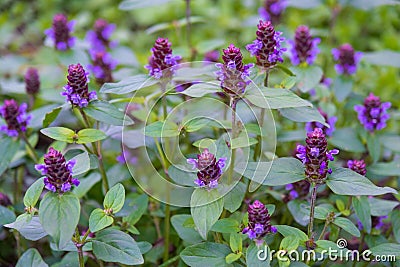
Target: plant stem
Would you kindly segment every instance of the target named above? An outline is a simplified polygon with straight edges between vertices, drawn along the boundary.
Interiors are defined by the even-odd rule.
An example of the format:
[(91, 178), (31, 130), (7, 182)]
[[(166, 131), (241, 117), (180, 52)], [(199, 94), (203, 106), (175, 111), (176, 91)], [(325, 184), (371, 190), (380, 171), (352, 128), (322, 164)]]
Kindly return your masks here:
[(326, 219), (324, 227), (318, 239), (319, 240), (321, 240), (322, 239), (329, 224), (330, 223), (328, 219), (327, 221)]
[[(263, 108), (262, 107), (261, 111), (259, 124), (261, 133), (260, 134), (257, 138), (258, 140), (258, 142), (255, 148), (254, 158), (256, 161), (256, 157), (261, 158), (262, 156), (262, 131), (265, 115), (265, 109)], [(264, 81), (264, 86), (267, 87), (268, 87), (269, 72), (269, 68), (267, 71), (266, 69), (266, 73)]]
[(83, 251), (82, 246), (78, 246), (77, 248), (78, 252), (79, 263), (79, 267), (86, 267), (84, 266), (84, 262)]
[(30, 154), (35, 162), (38, 163), (39, 161), (39, 157), (38, 157), (36, 152), (32, 145), (30, 143), (28, 139), (25, 134), (26, 133), (21, 132), (20, 135), (26, 144), (29, 152), (30, 152)]
[[(236, 131), (236, 113), (237, 99), (232, 98), (231, 101), (230, 105), (232, 110), (232, 119), (231, 117), (232, 125), (232, 140), (234, 140), (235, 139), (237, 134)], [(232, 153), (230, 163), (228, 175), (228, 182), (227, 180), (228, 185), (232, 183), (234, 171), (235, 155), (235, 149), (232, 149)]]
[(315, 208), (317, 193), (317, 185), (313, 183), (312, 186), (311, 202), (310, 207), (310, 216), (308, 228), (308, 236), (311, 240), (313, 229), (314, 216)]
[(167, 261), (166, 261), (162, 264), (158, 266), (160, 267), (166, 267), (170, 266), (170, 264), (176, 261), (180, 258), (180, 255), (178, 255), (172, 258)]
[[(170, 225), (170, 208), (169, 204), (165, 203), (165, 210), (164, 229), (164, 254), (163, 258), (164, 262), (168, 260), (169, 255), (169, 251)], [(170, 194), (169, 186), (166, 187), (168, 187), (166, 190), (168, 195), (167, 196), (169, 199), (169, 192)]]

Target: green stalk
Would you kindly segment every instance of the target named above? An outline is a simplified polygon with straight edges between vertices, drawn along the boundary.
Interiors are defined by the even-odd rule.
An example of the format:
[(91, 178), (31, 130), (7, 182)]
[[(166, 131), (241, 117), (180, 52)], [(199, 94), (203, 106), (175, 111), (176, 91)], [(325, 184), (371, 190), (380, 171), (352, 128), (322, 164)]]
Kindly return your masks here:
[(310, 240), (312, 238), (313, 228), (314, 216), (315, 208), (317, 193), (317, 185), (313, 183), (312, 186), (312, 190), (310, 208), (310, 215), (308, 229), (308, 236)]
[[(236, 111), (237, 101), (239, 100), (231, 98), (231, 103), (230, 103), (232, 111), (232, 119), (231, 117), (232, 125), (232, 140), (234, 140), (235, 139), (237, 135), (236, 124)], [(234, 172), (235, 154), (235, 149), (232, 149), (232, 153), (230, 163), (228, 175), (228, 182), (227, 180), (228, 185), (232, 183), (233, 179)]]
[(328, 225), (330, 224), (329, 220), (326, 220), (325, 223), (324, 227), (318, 239), (319, 240), (321, 240), (322, 239), (324, 235), (326, 230), (327, 230)]
[[(265, 115), (265, 109), (263, 108), (261, 109), (260, 120), (259, 124), (261, 131), (261, 133), (258, 137), (257, 135), (258, 144), (257, 142), (255, 149), (254, 158), (256, 161), (256, 157), (257, 157), (261, 158), (262, 156), (262, 135), (262, 131)], [(264, 86), (267, 87), (268, 87), (269, 72), (269, 68), (267, 71), (266, 69), (266, 73), (264, 81)]]
[(39, 162), (39, 158), (35, 150), (31, 144), (30, 143), (24, 132), (21, 132), (20, 135), (24, 141), (27, 146), (29, 152), (34, 161), (37, 163)]

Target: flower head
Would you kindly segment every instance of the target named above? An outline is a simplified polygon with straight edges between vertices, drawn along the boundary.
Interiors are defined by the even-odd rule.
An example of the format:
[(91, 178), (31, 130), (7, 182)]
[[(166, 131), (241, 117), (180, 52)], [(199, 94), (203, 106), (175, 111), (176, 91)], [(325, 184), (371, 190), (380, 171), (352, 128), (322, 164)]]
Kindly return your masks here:
[(250, 239), (255, 239), (257, 243), (262, 242), (262, 238), (266, 236), (267, 234), (272, 233), (276, 233), (277, 229), (273, 226), (271, 226), (270, 221), (270, 215), (267, 208), (263, 203), (256, 199), (253, 203), (248, 206), (248, 225), (242, 231), (243, 234), (247, 234)]
[(79, 63), (70, 65), (69, 65), (67, 78), (68, 82), (66, 86), (64, 87), (65, 91), (60, 94), (66, 96), (66, 100), (69, 101), (72, 105), (77, 106), (81, 108), (88, 106), (89, 101), (97, 98), (95, 90), (89, 93), (88, 88), (88, 77), (89, 73), (85, 71), (83, 67)]
[(25, 88), (27, 93), (30, 94), (36, 94), (39, 92), (40, 86), (40, 82), (39, 77), (38, 70), (34, 68), (28, 68), (28, 69), (25, 74), (24, 78), (25, 82)]
[(313, 64), (319, 51), (317, 46), (320, 42), (320, 38), (312, 38), (309, 28), (305, 25), (301, 25), (296, 29), (295, 36), (294, 40), (290, 40), (289, 43), (291, 46), (290, 50), (291, 56), (291, 60), (293, 65), (297, 65), (301, 63), (305, 62), (310, 65)]
[(45, 188), (53, 192), (63, 193), (71, 190), (72, 185), (79, 186), (79, 180), (72, 177), (72, 169), (76, 163), (73, 159), (67, 162), (61, 152), (56, 150), (52, 147), (50, 147), (49, 152), (44, 155), (44, 164), (39, 164), (35, 165), (36, 170), (40, 171), (44, 175), (46, 176), (44, 180)]
[(286, 194), (284, 198), (284, 201), (287, 202), (291, 200), (299, 198), (303, 198), (307, 196), (309, 192), (310, 184), (309, 182), (305, 180), (302, 180), (297, 182), (286, 185), (285, 189), (289, 191), (289, 194)]
[(347, 165), (348, 168), (360, 174), (361, 175), (365, 176), (366, 172), (366, 165), (364, 161), (365, 160), (348, 160)]
[(0, 109), (0, 113), (1, 117), (6, 121), (6, 125), (0, 126), (0, 131), (6, 133), (9, 137), (14, 137), (18, 136), (21, 132), (26, 132), (29, 122), (31, 118), (31, 115), (27, 115), (26, 111), (27, 109), (27, 104), (23, 103), (20, 105), (13, 99), (9, 100), (5, 100), (3, 105)]
[(226, 162), (226, 158), (221, 158), (217, 160), (214, 154), (210, 153), (208, 149), (204, 149), (202, 153), (197, 155), (197, 159), (188, 159), (187, 162), (193, 166), (193, 169), (198, 169), (197, 176), (198, 177), (194, 182), (197, 186), (201, 187), (205, 187), (211, 189), (218, 187), (218, 181), (222, 175)]
[(344, 44), (337, 48), (332, 49), (332, 53), (334, 60), (338, 61), (338, 64), (335, 65), (336, 73), (341, 74), (350, 75), (355, 73), (357, 69), (357, 66), (362, 56), (362, 52), (355, 52), (353, 48), (350, 44)]
[(111, 41), (110, 38), (113, 33), (114, 32), (116, 27), (115, 24), (109, 24), (106, 20), (102, 19), (97, 19), (99, 20), (96, 20), (94, 25), (94, 29), (87, 32), (86, 39), (90, 44), (91, 45), (91, 49), (95, 51), (103, 51), (109, 48), (113, 48), (117, 45), (117, 41)]
[(101, 85), (105, 83), (111, 82), (113, 81), (112, 72), (116, 67), (117, 63), (117, 61), (111, 57), (111, 55), (104, 50), (103, 51), (99, 51), (91, 50), (90, 53), (92, 61), (92, 64), (88, 65), (88, 69), (92, 72), (96, 79), (96, 82)]
[(66, 15), (62, 14), (56, 14), (53, 19), (52, 28), (46, 30), (45, 33), (50, 41), (57, 50), (67, 50), (75, 45), (75, 37), (71, 37), (71, 33), (75, 24), (75, 21), (68, 21)]
[(375, 130), (380, 130), (386, 127), (386, 122), (390, 117), (387, 111), (391, 106), (391, 102), (381, 102), (380, 98), (371, 93), (364, 101), (364, 105), (357, 105), (353, 108), (358, 114), (358, 118), (361, 124), (363, 124), (365, 129), (373, 133)]
[(240, 49), (236, 47), (232, 44), (230, 44), (227, 49), (223, 49), (223, 53), (222, 57), (223, 63), (217, 63), (216, 65), (219, 69), (216, 74), (221, 82), (221, 87), (226, 94), (234, 98), (240, 97), (238, 96), (244, 93), (246, 86), (251, 82), (248, 78), (250, 74), (250, 70), (253, 66), (253, 64), (244, 65), (243, 61), (243, 57)]
[(323, 183), (326, 178), (327, 174), (332, 172), (332, 170), (328, 168), (328, 161), (333, 161), (334, 159), (333, 155), (339, 154), (339, 150), (335, 149), (327, 151), (327, 141), (326, 137), (321, 128), (316, 128), (307, 134), (306, 142), (306, 146), (300, 145), (297, 146), (297, 157), (302, 161), (305, 166), (305, 172), (308, 182)]
[(331, 136), (332, 134), (335, 130), (335, 125), (337, 121), (337, 117), (333, 116), (332, 117), (328, 117), (328, 116), (322, 109), (318, 108), (318, 110), (323, 117), (324, 117), (325, 121), (329, 126), (329, 128), (322, 124), (318, 122), (307, 122), (305, 128), (307, 132), (309, 132), (313, 131), (314, 128), (321, 128), (326, 136)]
[(284, 10), (286, 9), (287, 5), (287, 1), (285, 0), (265, 0), (264, 5), (260, 7), (258, 11), (261, 18), (268, 21), (272, 21), (273, 24), (277, 24), (280, 22), (281, 16)]
[(277, 62), (284, 62), (282, 57), (283, 53), (287, 49), (281, 47), (281, 43), (285, 40), (281, 36), (282, 32), (275, 31), (274, 27), (270, 21), (264, 21), (260, 20), (258, 25), (258, 29), (256, 32), (256, 39), (253, 43), (246, 46), (246, 49), (250, 52), (252, 56), (256, 56), (257, 61), (257, 65), (266, 69), (275, 67)]
[(218, 50), (211, 50), (213, 51), (209, 51), (204, 54), (204, 56), (203, 61), (208, 62), (218, 62), (219, 60), (220, 54)]
[(145, 66), (149, 71), (151, 76), (157, 79), (164, 78), (171, 78), (175, 71), (179, 60), (181, 60), (181, 56), (174, 56), (172, 53), (171, 43), (169, 42), (167, 38), (163, 38), (159, 37), (155, 42), (154, 46), (151, 50), (152, 55), (149, 59), (149, 64)]

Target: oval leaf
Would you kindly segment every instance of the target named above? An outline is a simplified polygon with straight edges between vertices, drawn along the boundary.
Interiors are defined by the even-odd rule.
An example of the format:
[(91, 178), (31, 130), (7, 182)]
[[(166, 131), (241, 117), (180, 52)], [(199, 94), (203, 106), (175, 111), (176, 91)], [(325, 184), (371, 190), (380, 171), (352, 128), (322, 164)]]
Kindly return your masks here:
[(121, 111), (113, 105), (108, 102), (96, 100), (97, 101), (91, 101), (88, 106), (83, 109), (86, 114), (96, 120), (108, 124), (120, 126), (133, 124), (133, 121), (129, 117), (125, 116), (124, 112)]
[(81, 144), (94, 142), (102, 140), (107, 138), (107, 136), (103, 131), (95, 129), (82, 129), (84, 130), (80, 130), (77, 134), (78, 135), (78, 139), (76, 142), (77, 144)]
[(104, 208), (107, 209), (112, 209), (112, 213), (116, 213), (121, 210), (124, 204), (125, 198), (125, 190), (122, 184), (118, 183), (119, 184), (114, 185), (107, 193), (104, 199), (103, 204)]
[(33, 248), (31, 248), (24, 252), (24, 253), (18, 261), (16, 265), (16, 267), (47, 267), (49, 266), (45, 263), (37, 249)]
[(91, 212), (89, 219), (89, 228), (92, 233), (99, 231), (107, 227), (113, 223), (114, 221), (114, 219), (110, 216), (106, 214), (105, 213), (102, 209), (98, 208), (97, 208)]
[(24, 196), (23, 201), (25, 207), (34, 207), (39, 199), (40, 196), (42, 192), (44, 185), (44, 176), (33, 183), (27, 190)]
[(188, 265), (193, 267), (216, 266), (228, 266), (225, 260), (226, 257), (231, 251), (229, 247), (223, 244), (220, 244), (208, 242), (203, 242), (205, 243), (196, 244), (188, 247), (183, 250), (180, 254), (181, 259)]
[(47, 128), (40, 130), (42, 134), (43, 134), (55, 140), (61, 141), (69, 143), (73, 143), (74, 141), (73, 137), (75, 136), (75, 132), (73, 130), (63, 127), (49, 127), (51, 128)]

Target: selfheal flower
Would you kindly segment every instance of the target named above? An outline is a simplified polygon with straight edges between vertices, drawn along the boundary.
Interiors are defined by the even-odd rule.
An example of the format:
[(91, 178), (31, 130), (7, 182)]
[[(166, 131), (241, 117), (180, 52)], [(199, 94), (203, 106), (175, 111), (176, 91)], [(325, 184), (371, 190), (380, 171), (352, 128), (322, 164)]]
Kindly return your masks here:
[(244, 93), (246, 86), (251, 82), (248, 78), (250, 74), (250, 70), (253, 66), (253, 64), (243, 65), (243, 57), (240, 49), (236, 47), (232, 44), (230, 44), (227, 49), (223, 49), (223, 56), (222, 54), (223, 63), (217, 63), (216, 65), (220, 70), (216, 72), (216, 74), (221, 82), (221, 87), (226, 94), (233, 98), (238, 98), (240, 94)]
[(338, 61), (338, 64), (335, 65), (335, 69), (338, 74), (341, 74), (350, 75), (355, 73), (357, 69), (357, 66), (362, 56), (362, 52), (355, 52), (353, 48), (350, 44), (344, 44), (337, 48), (332, 49), (332, 53), (334, 60)]
[(56, 14), (53, 19), (52, 28), (46, 30), (45, 33), (50, 41), (57, 50), (66, 50), (74, 46), (76, 38), (71, 36), (71, 33), (75, 24), (75, 21), (68, 21), (66, 15), (62, 14)]
[(380, 130), (386, 127), (386, 122), (391, 116), (386, 112), (391, 106), (391, 102), (386, 102), (382, 103), (379, 97), (374, 95), (375, 94), (371, 93), (364, 101), (364, 105), (357, 105), (353, 108), (358, 114), (358, 118), (361, 124), (363, 124), (365, 129), (373, 133), (375, 130)]
[(307, 132), (309, 132), (313, 131), (313, 129), (317, 128), (321, 128), (326, 136), (331, 136), (335, 129), (335, 125), (337, 121), (337, 117), (336, 116), (328, 117), (328, 116), (322, 109), (318, 108), (318, 110), (323, 117), (324, 117), (325, 121), (329, 126), (329, 128), (322, 124), (318, 122), (307, 122), (305, 128)]
[(332, 172), (332, 170), (328, 168), (328, 160), (333, 162), (334, 158), (333, 155), (339, 154), (339, 150), (335, 149), (327, 151), (327, 141), (326, 137), (321, 128), (316, 128), (311, 132), (307, 133), (306, 146), (300, 145), (297, 146), (297, 157), (302, 161), (305, 166), (305, 172), (308, 182), (319, 183), (317, 184), (323, 183), (326, 178), (327, 174)]
[(71, 190), (72, 185), (78, 186), (80, 182), (79, 180), (72, 177), (72, 169), (76, 163), (75, 159), (67, 162), (61, 152), (56, 150), (52, 147), (50, 147), (49, 152), (44, 155), (44, 164), (39, 164), (35, 165), (36, 170), (40, 171), (43, 175), (47, 175), (44, 179), (45, 188), (53, 192), (63, 193)]
[(40, 82), (39, 77), (38, 70), (34, 68), (28, 68), (28, 69), (25, 74), (24, 78), (25, 82), (25, 88), (27, 93), (33, 95), (38, 93), (40, 88)]
[(67, 78), (68, 82), (66, 86), (64, 87), (65, 91), (60, 94), (66, 96), (66, 100), (69, 101), (72, 105), (77, 106), (81, 108), (86, 107), (90, 101), (97, 98), (95, 90), (89, 93), (88, 88), (88, 77), (89, 73), (85, 71), (83, 67), (79, 64), (75, 64), (69, 65), (68, 70), (68, 74)]
[(291, 61), (293, 65), (297, 65), (301, 63), (305, 62), (310, 65), (313, 64), (319, 51), (317, 46), (320, 42), (320, 38), (312, 38), (309, 28), (305, 25), (301, 25), (296, 29), (295, 36), (294, 40), (290, 40), (289, 43), (291, 46), (290, 50), (291, 56)]
[(90, 44), (92, 49), (95, 51), (103, 51), (109, 48), (113, 48), (117, 46), (117, 42), (115, 41), (111, 41), (110, 38), (113, 33), (114, 32), (116, 27), (115, 24), (109, 24), (106, 20), (102, 19), (98, 19), (97, 21), (96, 19), (94, 26), (94, 30), (91, 30), (87, 32), (86, 39)]
[(287, 1), (285, 0), (265, 0), (263, 7), (260, 7), (258, 11), (261, 18), (265, 20), (272, 21), (273, 24), (278, 24), (280, 21), (281, 16), (284, 10), (286, 9), (287, 5)]
[(0, 114), (7, 124), (0, 126), (0, 131), (5, 133), (11, 137), (16, 137), (21, 133), (26, 132), (29, 122), (31, 118), (31, 115), (27, 115), (26, 111), (27, 109), (27, 104), (23, 103), (20, 105), (13, 99), (9, 100), (5, 100), (3, 105), (0, 109)]
[(365, 176), (366, 172), (366, 165), (364, 161), (365, 160), (348, 160), (347, 165), (348, 168), (360, 174), (361, 175)]
[(248, 225), (242, 231), (243, 234), (247, 234), (250, 239), (255, 239), (256, 243), (259, 244), (263, 243), (262, 238), (271, 233), (276, 233), (277, 231), (276, 227), (270, 225), (270, 215), (267, 208), (263, 203), (256, 199), (253, 203), (248, 206)]
[[(319, 83), (327, 87), (328, 89), (332, 84), (332, 79), (327, 77), (324, 75), (323, 74)], [(309, 90), (309, 94), (312, 96), (315, 96), (316, 95), (316, 91), (315, 88), (311, 88), (313, 89)]]
[(219, 60), (219, 58), (220, 54), (218, 50), (211, 50), (213, 51), (209, 51), (204, 54), (204, 56), (203, 61), (208, 62), (218, 62)]
[(285, 40), (281, 36), (282, 32), (275, 31), (274, 27), (270, 21), (264, 21), (260, 20), (258, 26), (257, 24), (258, 29), (256, 32), (256, 39), (253, 43), (246, 46), (246, 49), (250, 52), (252, 56), (256, 56), (257, 61), (257, 65), (266, 69), (275, 67), (277, 62), (284, 62), (282, 57), (283, 53), (287, 49), (281, 47), (281, 43)]
[(302, 180), (294, 183), (288, 184), (285, 187), (286, 190), (289, 191), (289, 194), (285, 195), (284, 198), (284, 202), (287, 202), (291, 200), (299, 198), (303, 198), (307, 196), (309, 192), (310, 184), (309, 182), (305, 180)]
[(132, 152), (130, 149), (126, 148), (125, 148), (121, 154), (116, 157), (117, 161), (121, 164), (131, 164), (133, 165), (137, 163), (138, 159)]
[(187, 162), (193, 166), (193, 169), (198, 169), (197, 176), (198, 177), (194, 182), (197, 186), (201, 187), (205, 187), (209, 189), (216, 188), (218, 185), (218, 181), (222, 175), (226, 162), (226, 158), (221, 158), (217, 161), (214, 154), (210, 153), (208, 149), (204, 149), (202, 153), (197, 155), (197, 159), (187, 159)]
[(149, 64), (144, 67), (150, 70), (150, 75), (157, 79), (164, 78), (171, 78), (175, 71), (179, 60), (181, 60), (181, 57), (172, 55), (171, 43), (169, 42), (167, 38), (163, 38), (159, 37), (155, 42), (154, 46), (151, 50), (152, 55), (149, 59)]
[(104, 50), (105, 51), (99, 51), (91, 50), (90, 53), (92, 61), (92, 64), (88, 65), (88, 69), (92, 72), (96, 79), (96, 82), (101, 85), (105, 83), (111, 82), (113, 81), (112, 72), (116, 67), (117, 63), (117, 61), (111, 57), (111, 55)]

